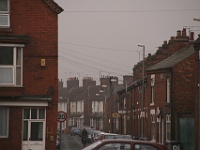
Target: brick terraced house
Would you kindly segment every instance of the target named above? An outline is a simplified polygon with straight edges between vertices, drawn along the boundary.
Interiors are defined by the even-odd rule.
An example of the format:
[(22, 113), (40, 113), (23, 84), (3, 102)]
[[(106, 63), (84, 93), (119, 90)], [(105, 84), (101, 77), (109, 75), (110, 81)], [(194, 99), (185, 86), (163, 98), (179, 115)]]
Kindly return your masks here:
[[(165, 144), (169, 146), (174, 144), (178, 147), (186, 149), (198, 149), (198, 127), (198, 86), (198, 54), (195, 52), (193, 42), (193, 33), (191, 32), (190, 36), (186, 36), (186, 29), (177, 31), (176, 37), (172, 37), (169, 41), (165, 41), (162, 46), (158, 48), (157, 52), (153, 55), (149, 54), (145, 59), (134, 66), (133, 70), (134, 80), (132, 84), (125, 89), (118, 91), (119, 99), (119, 113), (121, 113), (122, 119), (120, 122), (121, 129), (120, 133), (133, 135), (136, 138), (141, 138), (160, 143)], [(145, 67), (144, 78), (144, 93), (142, 89), (142, 67), (144, 62), (144, 69)], [(142, 93), (143, 95), (143, 101), (142, 98)]]
[(16, 1), (10, 0), (0, 0), (0, 150), (51, 150), (56, 149), (57, 122), (58, 84), (58, 14), (64, 10), (52, 0), (20, 0)]

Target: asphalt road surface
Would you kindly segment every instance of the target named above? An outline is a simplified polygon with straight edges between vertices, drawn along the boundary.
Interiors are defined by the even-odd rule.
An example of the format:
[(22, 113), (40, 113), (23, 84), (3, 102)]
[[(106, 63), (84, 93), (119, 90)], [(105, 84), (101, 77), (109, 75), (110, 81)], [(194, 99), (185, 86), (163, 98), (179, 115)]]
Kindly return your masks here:
[(61, 145), (61, 149), (59, 150), (81, 150), (83, 147), (81, 140), (81, 137), (77, 136), (79, 135), (74, 136), (66, 135), (62, 135), (61, 141), (62, 139)]

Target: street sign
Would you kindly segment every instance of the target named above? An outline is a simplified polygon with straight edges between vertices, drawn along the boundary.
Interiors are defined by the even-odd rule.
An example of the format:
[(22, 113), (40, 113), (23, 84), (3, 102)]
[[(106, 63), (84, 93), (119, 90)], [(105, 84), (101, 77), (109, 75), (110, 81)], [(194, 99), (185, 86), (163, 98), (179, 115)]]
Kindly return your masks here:
[(117, 113), (113, 113), (112, 116), (114, 118), (119, 118), (121, 116)]
[(63, 111), (59, 111), (57, 114), (57, 120), (58, 122), (62, 122), (66, 121), (67, 117), (67, 113), (66, 113)]

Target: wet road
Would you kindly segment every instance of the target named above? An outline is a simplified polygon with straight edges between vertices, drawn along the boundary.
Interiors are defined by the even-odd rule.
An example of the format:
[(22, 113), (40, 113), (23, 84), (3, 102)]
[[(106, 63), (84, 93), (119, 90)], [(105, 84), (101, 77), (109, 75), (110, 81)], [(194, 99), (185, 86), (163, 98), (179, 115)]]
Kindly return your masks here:
[(61, 149), (59, 150), (81, 150), (83, 147), (81, 140), (81, 137), (77, 136), (63, 135), (62, 136)]

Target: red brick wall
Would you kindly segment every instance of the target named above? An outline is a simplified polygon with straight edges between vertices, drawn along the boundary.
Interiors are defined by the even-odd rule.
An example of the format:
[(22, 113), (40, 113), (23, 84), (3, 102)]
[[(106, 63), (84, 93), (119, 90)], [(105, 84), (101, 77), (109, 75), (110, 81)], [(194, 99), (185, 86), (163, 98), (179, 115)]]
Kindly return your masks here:
[[(2, 32), (0, 35), (19, 36), (30, 36), (29, 42), (25, 46), (23, 52), (24, 55), (23, 60), (23, 76), (24, 96), (29, 96), (48, 95), (53, 97), (53, 101), (49, 103), (49, 106), (46, 110), (47, 115), (46, 120), (46, 128), (47, 126), (49, 131), (46, 135), (46, 150), (53, 150), (56, 146), (56, 137), (57, 119), (56, 121), (57, 113), (58, 89), (58, 20), (57, 13), (48, 6), (44, 0), (22, 0), (18, 1), (10, 1), (11, 25), (11, 29), (6, 30), (6, 32)], [(15, 107), (10, 109), (9, 138), (3, 139), (0, 138), (0, 149), (9, 150), (20, 150), (22, 141), (22, 107)], [(46, 59), (46, 67), (41, 67), (40, 65), (41, 59)], [(54, 136), (54, 140), (50, 142), (50, 135)], [(51, 87), (53, 87), (53, 93), (51, 93)]]
[(9, 114), (10, 118), (9, 119), (9, 137), (7, 138), (0, 138), (0, 150), (15, 150), (13, 149), (19, 150), (21, 149), (22, 137), (22, 128), (21, 130), (22, 124), (22, 109), (18, 107), (10, 107)]
[[(194, 123), (195, 126), (194, 133), (199, 133), (198, 132), (198, 83), (198, 55), (197, 53), (186, 59), (179, 64), (174, 67), (173, 70), (173, 83), (172, 92), (175, 93), (172, 98), (173, 100), (173, 109), (174, 119), (173, 126), (174, 128), (173, 133), (174, 133), (173, 137), (176, 141), (177, 137), (178, 133), (177, 131), (178, 118), (180, 114), (184, 115), (185, 114), (190, 115), (190, 117), (194, 118), (195, 122)], [(195, 135), (194, 139), (197, 140), (198, 138), (197, 134), (195, 134)], [(194, 146), (196, 147), (198, 142), (196, 141), (195, 140), (196, 145)]]

